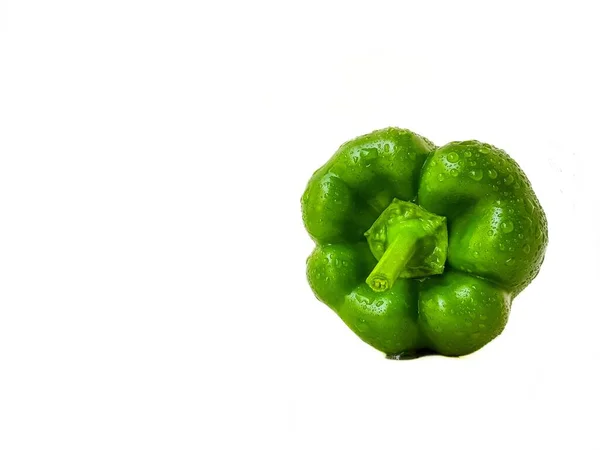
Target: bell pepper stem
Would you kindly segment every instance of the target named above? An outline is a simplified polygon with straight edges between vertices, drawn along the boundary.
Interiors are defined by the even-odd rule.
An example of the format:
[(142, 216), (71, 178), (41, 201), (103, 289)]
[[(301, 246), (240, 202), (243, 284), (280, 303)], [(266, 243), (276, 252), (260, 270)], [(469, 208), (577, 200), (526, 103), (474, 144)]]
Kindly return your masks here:
[(398, 236), (389, 246), (375, 267), (366, 280), (371, 289), (376, 292), (384, 292), (391, 288), (400, 273), (406, 266), (416, 251), (416, 246), (419, 236), (414, 235), (412, 238), (408, 236)]

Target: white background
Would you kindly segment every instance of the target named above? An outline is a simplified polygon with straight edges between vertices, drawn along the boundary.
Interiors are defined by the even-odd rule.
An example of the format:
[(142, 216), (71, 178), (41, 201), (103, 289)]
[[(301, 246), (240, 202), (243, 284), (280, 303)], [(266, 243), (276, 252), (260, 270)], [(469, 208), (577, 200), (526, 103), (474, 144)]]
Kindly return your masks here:
[[(598, 448), (600, 327), (598, 195), (600, 75), (597, 52), (600, 33), (593, 1), (437, 2), (132, 1), (0, 1), (0, 449), (203, 449)], [(333, 313), (315, 299), (305, 280), (304, 265), (313, 245), (302, 227), (299, 199), (310, 175), (347, 139), (390, 125), (410, 128), (438, 143), (475, 138), (506, 149), (526, 171), (549, 217), (550, 244), (541, 274), (516, 300), (506, 332), (478, 353), (462, 358), (431, 357), (407, 362), (389, 361), (355, 337)]]

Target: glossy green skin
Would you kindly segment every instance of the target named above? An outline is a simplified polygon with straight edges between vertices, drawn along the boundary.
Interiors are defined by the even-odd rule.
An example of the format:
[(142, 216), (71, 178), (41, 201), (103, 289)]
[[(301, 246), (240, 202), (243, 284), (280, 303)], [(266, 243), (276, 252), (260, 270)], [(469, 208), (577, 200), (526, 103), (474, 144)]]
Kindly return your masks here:
[[(305, 227), (317, 245), (307, 262), (308, 281), (316, 296), (335, 311), (362, 340), (389, 355), (407, 356), (434, 353), (452, 356), (464, 355), (478, 350), (501, 333), (507, 322), (512, 301), (536, 276), (543, 260), (548, 238), (546, 217), (523, 171), (504, 151), (477, 141), (453, 142), (438, 148), (421, 136), (404, 129), (387, 128), (357, 138), (342, 145), (327, 163), (313, 174), (302, 197), (302, 210)], [(434, 214), (448, 218), (448, 252), (444, 273), (423, 278), (397, 279), (389, 291), (376, 293), (364, 282), (377, 262), (369, 249), (364, 234), (394, 198), (415, 203)]]

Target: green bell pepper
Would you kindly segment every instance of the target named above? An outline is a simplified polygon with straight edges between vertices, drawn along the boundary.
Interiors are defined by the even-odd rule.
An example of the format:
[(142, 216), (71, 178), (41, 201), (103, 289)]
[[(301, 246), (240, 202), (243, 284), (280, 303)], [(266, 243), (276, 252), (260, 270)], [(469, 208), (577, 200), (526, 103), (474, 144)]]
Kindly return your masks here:
[(307, 260), (308, 281), (317, 298), (334, 310), (362, 340), (394, 359), (410, 358), (432, 353), (453, 356), (465, 355), (478, 350), (500, 334), (506, 325), (513, 299), (533, 280), (540, 270), (548, 240), (547, 221), (543, 210), (526, 176), (516, 162), (500, 149), (477, 141), (452, 142), (439, 148), (425, 138), (405, 129), (385, 128), (346, 142), (311, 178), (301, 200), (304, 225), (317, 246)]

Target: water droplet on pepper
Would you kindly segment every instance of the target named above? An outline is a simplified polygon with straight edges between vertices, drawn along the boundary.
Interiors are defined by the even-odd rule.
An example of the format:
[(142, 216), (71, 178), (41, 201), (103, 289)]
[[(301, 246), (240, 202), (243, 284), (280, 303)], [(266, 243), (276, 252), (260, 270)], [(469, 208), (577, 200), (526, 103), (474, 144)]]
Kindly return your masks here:
[(514, 227), (514, 225), (512, 221), (508, 220), (508, 221), (503, 222), (500, 227), (501, 229), (504, 233), (509, 233), (513, 231)]
[(481, 169), (475, 169), (470, 171), (469, 172), (469, 177), (474, 180), (476, 181), (480, 181), (483, 177), (483, 173)]

